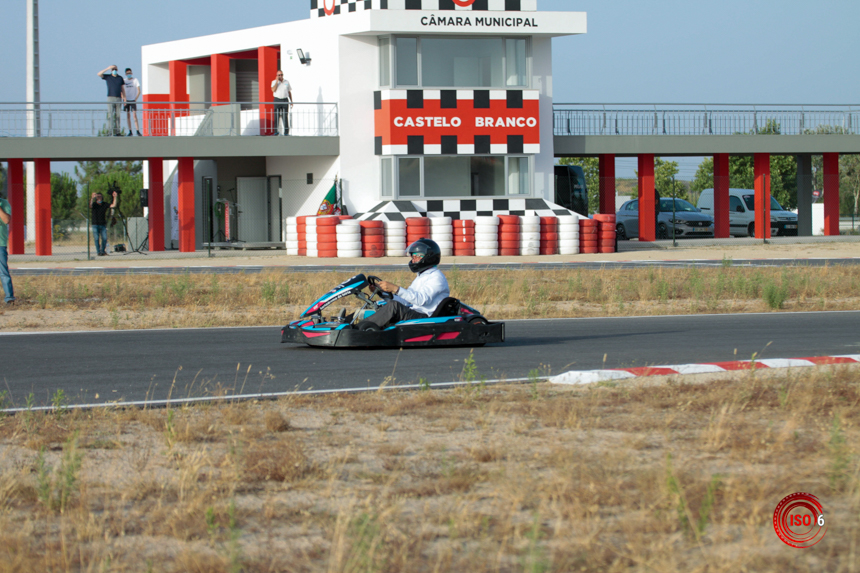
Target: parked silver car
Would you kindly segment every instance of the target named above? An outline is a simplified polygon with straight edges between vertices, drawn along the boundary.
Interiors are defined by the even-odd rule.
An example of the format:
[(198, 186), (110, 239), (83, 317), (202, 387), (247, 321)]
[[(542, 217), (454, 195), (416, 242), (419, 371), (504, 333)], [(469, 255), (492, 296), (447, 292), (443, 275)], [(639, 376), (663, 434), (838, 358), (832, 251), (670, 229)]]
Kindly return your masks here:
[[(672, 231), (677, 238), (688, 237), (701, 237), (705, 238), (714, 236), (714, 221), (713, 217), (702, 212), (690, 203), (682, 199), (674, 199), (674, 216), (673, 211), (673, 198), (661, 198), (659, 204), (660, 213), (658, 213), (656, 234), (658, 239), (668, 239), (672, 237)], [(621, 240), (639, 237), (639, 222), (638, 199), (633, 199), (624, 203), (616, 215), (616, 225), (617, 237)]]

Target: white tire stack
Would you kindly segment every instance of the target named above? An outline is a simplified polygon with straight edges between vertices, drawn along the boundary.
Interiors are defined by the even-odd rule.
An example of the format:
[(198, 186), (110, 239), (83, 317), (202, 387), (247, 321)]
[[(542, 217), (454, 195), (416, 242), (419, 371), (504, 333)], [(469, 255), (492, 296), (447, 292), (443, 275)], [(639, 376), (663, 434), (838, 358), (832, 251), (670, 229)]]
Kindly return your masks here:
[(307, 257), (319, 257), (318, 249), (317, 226), (318, 217), (308, 217), (306, 221), (306, 231), (307, 253)]
[(580, 241), (579, 216), (562, 216), (558, 218), (559, 246), (559, 254), (564, 255), (572, 255), (580, 253)]
[(498, 256), (499, 247), (498, 246), (498, 235), (499, 219), (495, 216), (477, 216), (475, 219), (475, 238), (476, 256)]
[(443, 257), (453, 256), (453, 229), (451, 217), (433, 217), (429, 219), (431, 224), (431, 239), (439, 245)]
[(299, 239), (297, 217), (287, 217), (285, 221), (285, 235), (286, 251), (287, 255), (299, 255)]
[(540, 255), (540, 216), (521, 216), (521, 255)]
[(385, 231), (385, 251), (387, 257), (401, 257), (405, 256), (407, 246), (406, 243), (406, 225), (405, 221), (386, 221), (384, 225)]
[(341, 220), (340, 225), (336, 226), (338, 258), (362, 258), (361, 234), (358, 220), (351, 219)]

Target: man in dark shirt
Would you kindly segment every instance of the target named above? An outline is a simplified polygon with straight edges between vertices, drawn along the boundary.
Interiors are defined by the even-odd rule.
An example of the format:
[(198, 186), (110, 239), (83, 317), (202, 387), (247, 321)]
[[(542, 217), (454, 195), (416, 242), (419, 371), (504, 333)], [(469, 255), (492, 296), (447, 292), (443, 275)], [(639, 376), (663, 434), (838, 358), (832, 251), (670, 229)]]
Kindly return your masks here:
[(104, 202), (102, 193), (93, 193), (90, 201), (91, 221), (97, 249), (97, 256), (106, 256), (107, 236), (107, 211), (116, 207), (118, 195), (115, 191), (113, 194), (113, 202), (109, 205)]
[(118, 75), (118, 66), (112, 65), (98, 73), (99, 77), (106, 82), (107, 86), (108, 115), (109, 121), (109, 128), (111, 135), (118, 136), (122, 135), (121, 128), (121, 110), (122, 102), (126, 101), (125, 88), (125, 80)]

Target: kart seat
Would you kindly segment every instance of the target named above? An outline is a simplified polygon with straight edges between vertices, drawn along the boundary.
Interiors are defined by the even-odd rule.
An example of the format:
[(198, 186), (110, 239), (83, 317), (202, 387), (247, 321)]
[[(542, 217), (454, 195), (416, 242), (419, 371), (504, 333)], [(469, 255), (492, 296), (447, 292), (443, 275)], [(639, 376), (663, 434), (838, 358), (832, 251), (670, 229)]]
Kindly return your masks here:
[(458, 316), (460, 309), (460, 302), (458, 299), (451, 297), (447, 297), (441, 301), (431, 316), (431, 318), (435, 318), (453, 316)]

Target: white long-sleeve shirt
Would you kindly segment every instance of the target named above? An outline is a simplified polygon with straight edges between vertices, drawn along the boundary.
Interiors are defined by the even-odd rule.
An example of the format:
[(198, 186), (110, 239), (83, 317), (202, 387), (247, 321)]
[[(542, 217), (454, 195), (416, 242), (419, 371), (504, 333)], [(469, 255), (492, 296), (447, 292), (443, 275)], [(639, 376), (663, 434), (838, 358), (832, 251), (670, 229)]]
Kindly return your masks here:
[(432, 267), (419, 274), (408, 288), (401, 288), (393, 299), (410, 307), (415, 311), (431, 315), (435, 310), (442, 300), (450, 296), (449, 286), (445, 275), (436, 267)]

